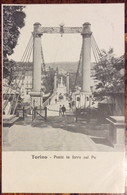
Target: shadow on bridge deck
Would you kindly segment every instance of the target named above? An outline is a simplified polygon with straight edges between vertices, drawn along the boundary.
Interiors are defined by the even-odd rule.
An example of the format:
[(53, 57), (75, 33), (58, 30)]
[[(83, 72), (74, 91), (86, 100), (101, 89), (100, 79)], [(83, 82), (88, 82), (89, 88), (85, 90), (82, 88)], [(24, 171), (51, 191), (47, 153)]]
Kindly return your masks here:
[(47, 125), (49, 125), (53, 127), (54, 128), (60, 128), (60, 129), (74, 133), (78, 133), (88, 135), (92, 140), (94, 142), (97, 144), (101, 144), (112, 147), (114, 146), (109, 142), (107, 138), (108, 136), (108, 132), (107, 125), (102, 125), (95, 123), (88, 123), (84, 120), (76, 122), (74, 116), (66, 115), (64, 116), (56, 117), (58, 116), (53, 117), (49, 117), (47, 123)]
[(92, 141), (96, 144), (100, 144), (108, 146), (113, 147), (111, 143), (109, 142), (107, 138), (108, 136), (108, 130), (106, 125), (102, 125), (95, 123), (87, 123), (86, 120), (82, 119), (80, 119), (77, 123), (75, 120), (75, 116), (73, 115), (66, 115), (64, 116), (49, 116), (47, 122), (43, 121), (39, 116), (35, 121), (32, 122), (31, 117), (28, 117), (24, 120), (26, 121), (20, 121), (16, 122), (16, 125), (21, 125), (25, 126), (30, 125), (33, 127), (47, 129), (45, 128), (51, 127), (55, 129), (61, 129), (61, 131), (68, 131), (68, 132), (81, 134), (88, 135)]
[[(113, 147), (109, 141), (108, 140), (108, 132), (109, 132), (106, 125), (102, 125), (95, 123), (87, 123), (85, 119), (79, 119), (77, 123), (75, 120), (75, 116), (73, 115), (68, 115), (67, 112), (65, 116), (49, 116), (47, 122), (46, 122), (39, 117), (34, 121), (32, 123), (32, 116), (28, 116), (24, 119), (26, 120), (17, 121), (15, 125), (24, 126), (26, 126), (26, 128), (32, 126), (32, 128), (35, 128), (35, 134), (37, 130), (42, 129), (42, 132), (44, 129), (44, 132), (48, 131), (49, 127), (50, 128), (55, 132), (58, 129), (64, 136), (64, 133), (65, 131), (69, 133), (69, 134), (72, 133), (72, 138), (74, 134), (89, 136), (88, 137), (93, 143), (98, 145), (107, 146), (113, 148)], [(13, 130), (13, 127), (12, 128)]]

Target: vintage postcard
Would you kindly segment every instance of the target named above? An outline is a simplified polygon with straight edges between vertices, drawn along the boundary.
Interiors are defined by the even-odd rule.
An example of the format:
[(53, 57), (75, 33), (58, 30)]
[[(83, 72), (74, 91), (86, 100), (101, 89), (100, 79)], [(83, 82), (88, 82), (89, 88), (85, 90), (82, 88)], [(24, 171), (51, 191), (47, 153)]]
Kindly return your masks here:
[(7, 193), (11, 192), (36, 193), (124, 193), (125, 187), (124, 165), (125, 155), (125, 104), (124, 77), (125, 73), (124, 22), (124, 3), (116, 4), (26, 4), (21, 5), (11, 4), (2, 4), (2, 72), (3, 72), (2, 85), (2, 191)]

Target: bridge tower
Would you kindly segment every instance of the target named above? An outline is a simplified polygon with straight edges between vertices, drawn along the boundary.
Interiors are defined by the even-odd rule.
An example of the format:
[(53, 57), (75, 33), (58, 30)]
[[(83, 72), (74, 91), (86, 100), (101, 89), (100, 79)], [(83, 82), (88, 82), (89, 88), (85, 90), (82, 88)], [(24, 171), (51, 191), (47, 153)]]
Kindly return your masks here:
[(92, 95), (90, 87), (91, 80), (90, 76), (91, 72), (91, 36), (92, 34), (91, 30), (91, 26), (90, 28), (91, 24), (89, 23), (84, 23), (83, 26), (81, 34), (82, 36), (82, 45), (83, 43), (82, 48), (82, 90), (80, 94), (80, 101), (81, 101), (80, 103), (81, 107), (87, 107), (91, 105), (91, 99)]
[[(82, 51), (81, 55), (82, 59), (82, 75), (83, 79), (82, 86), (82, 90), (80, 94), (80, 106), (84, 108), (90, 106), (91, 99), (92, 95), (90, 87), (91, 77), (90, 79), (91, 59), (91, 36), (92, 34), (90, 26), (91, 26), (90, 23), (85, 23), (84, 22), (83, 27), (64, 27), (62, 33), (81, 33), (82, 37)], [(43, 34), (44, 33), (61, 33), (61, 28), (57, 27), (53, 27), (49, 28), (45, 27), (42, 27), (40, 23), (36, 23), (34, 24), (33, 37), (33, 89), (31, 93), (32, 102), (32, 106), (34, 101), (35, 106), (40, 106), (40, 102), (42, 102), (41, 83), (41, 59), (42, 61), (41, 52), (41, 37)], [(57, 84), (57, 77), (55, 74), (54, 81), (54, 91), (56, 90)], [(68, 74), (66, 79), (67, 83), (67, 90), (69, 93), (69, 74)]]
[(33, 77), (32, 84), (32, 92), (30, 93), (31, 97), (31, 103), (33, 108), (35, 106), (40, 108), (41, 103), (43, 100), (43, 96), (41, 90), (41, 65), (42, 61), (41, 50), (41, 40), (42, 32), (40, 31), (39, 30), (41, 26), (41, 24), (39, 23), (35, 23), (34, 25), (33, 34), (32, 32), (33, 36), (33, 75), (32, 79)]

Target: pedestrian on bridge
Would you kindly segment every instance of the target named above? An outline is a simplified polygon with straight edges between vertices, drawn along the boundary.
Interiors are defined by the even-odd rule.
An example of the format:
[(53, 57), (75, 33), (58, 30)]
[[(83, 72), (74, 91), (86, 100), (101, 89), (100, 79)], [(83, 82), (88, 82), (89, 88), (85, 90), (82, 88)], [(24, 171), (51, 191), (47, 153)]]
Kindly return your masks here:
[(70, 101), (69, 103), (69, 107), (71, 110), (71, 106), (72, 106)]
[(64, 105), (62, 107), (62, 113), (64, 117), (66, 110), (66, 109)]

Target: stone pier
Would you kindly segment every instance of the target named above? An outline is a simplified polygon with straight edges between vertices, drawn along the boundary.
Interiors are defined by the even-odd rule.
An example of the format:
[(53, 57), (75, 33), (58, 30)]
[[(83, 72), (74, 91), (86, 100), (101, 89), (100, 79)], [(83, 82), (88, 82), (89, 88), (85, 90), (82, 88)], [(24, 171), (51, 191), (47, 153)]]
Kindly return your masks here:
[(81, 32), (82, 38), (82, 44), (83, 42), (82, 51), (82, 75), (83, 79), (82, 84), (82, 91), (80, 95), (81, 103), (81, 107), (86, 107), (90, 106), (91, 100), (92, 95), (90, 87), (91, 79), (91, 74), (90, 76), (91, 72), (91, 34), (92, 36), (91, 27), (90, 29), (91, 24), (89, 23), (84, 23), (83, 25), (82, 34)]
[(33, 73), (32, 92), (30, 93), (31, 99), (31, 105), (32, 107), (36, 107), (40, 108), (41, 105), (43, 101), (43, 96), (41, 92), (41, 69), (42, 71), (41, 65), (42, 61), (41, 50), (41, 39), (42, 33), (40, 31), (41, 24), (40, 23), (36, 23), (34, 24), (33, 39)]
[(109, 123), (109, 138), (108, 138), (110, 142), (113, 146), (115, 148), (119, 148), (117, 149), (123, 148), (124, 150), (125, 142), (125, 117), (123, 116), (111, 116), (107, 118), (107, 120)]

